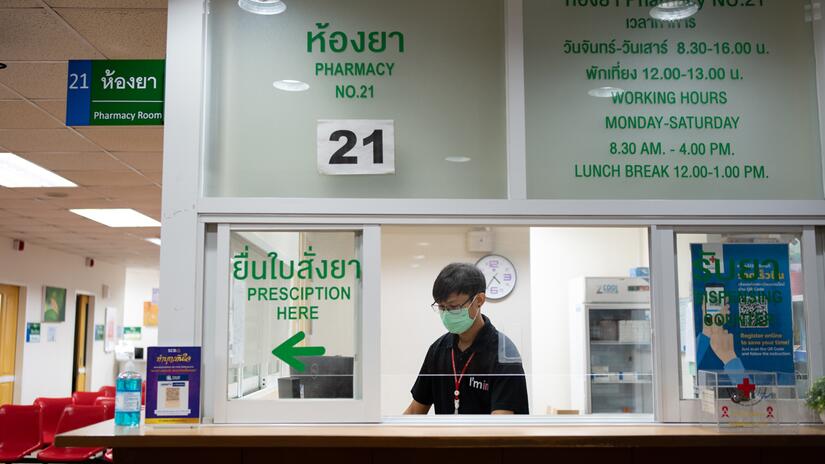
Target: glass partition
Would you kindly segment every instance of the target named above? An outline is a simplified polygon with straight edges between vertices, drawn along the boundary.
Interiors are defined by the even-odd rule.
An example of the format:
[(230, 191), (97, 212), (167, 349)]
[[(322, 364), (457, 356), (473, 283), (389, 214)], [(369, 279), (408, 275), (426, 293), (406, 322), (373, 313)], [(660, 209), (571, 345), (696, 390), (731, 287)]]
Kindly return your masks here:
[[(732, 372), (751, 371), (777, 372), (778, 391), (785, 393), (785, 398), (805, 398), (809, 385), (807, 339), (800, 232), (772, 233), (711, 232), (707, 233), (680, 233), (676, 235), (676, 248), (679, 309), (680, 399), (699, 399), (698, 371), (720, 372), (730, 377)], [(733, 374), (740, 382), (743, 376)]]
[(287, 401), (310, 399), (356, 399), (361, 397), (357, 323), (361, 301), (361, 267), (358, 247), (359, 233), (348, 231), (233, 231), (230, 244), (232, 277), (230, 281), (227, 398), (234, 401), (256, 400)]
[[(650, 283), (648, 279), (648, 231), (644, 228), (593, 228), (434, 226), (383, 226), (382, 231), (382, 348), (381, 353), (382, 415), (400, 416), (414, 400), (433, 404), (428, 413), (454, 414), (454, 384), (466, 363), (468, 367), (459, 384), (459, 414), (486, 414), (496, 409), (534, 416), (568, 419), (617, 416), (626, 420), (651, 420), (653, 411), (653, 377), (651, 331)], [(480, 299), (471, 295), (439, 301), (433, 294), (439, 274), (451, 263), (466, 263), (483, 273), (481, 315), (474, 315)], [(470, 307), (467, 317), (479, 317), (485, 322), (472, 346), (461, 347), (461, 337), (447, 333), (454, 322), (437, 305)], [(451, 274), (446, 288), (457, 288), (458, 274)], [(454, 375), (451, 356), (455, 356), (456, 370)]]
[(289, 3), (286, 11), (277, 15), (255, 15), (241, 9), (234, 1), (210, 1), (208, 20), (208, 85), (203, 192), (206, 197), (452, 198), (505, 198), (507, 188), (504, 41), (504, 0), (421, 0), (417, 1), (333, 0), (302, 0)]
[(524, 0), (524, 39), (528, 199), (822, 199), (823, 195), (813, 15), (808, 0), (703, 1), (698, 11), (668, 22), (657, 18), (658, 1)]

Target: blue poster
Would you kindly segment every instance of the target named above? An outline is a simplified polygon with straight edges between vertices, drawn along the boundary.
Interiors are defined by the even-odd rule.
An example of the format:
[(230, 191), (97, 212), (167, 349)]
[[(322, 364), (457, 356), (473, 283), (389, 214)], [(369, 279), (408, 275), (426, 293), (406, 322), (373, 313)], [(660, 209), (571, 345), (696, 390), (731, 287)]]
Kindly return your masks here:
[(733, 372), (745, 371), (776, 372), (779, 385), (794, 385), (792, 306), (789, 265), (789, 248), (787, 244), (691, 244), (694, 319), (697, 340), (696, 347), (697, 370)]

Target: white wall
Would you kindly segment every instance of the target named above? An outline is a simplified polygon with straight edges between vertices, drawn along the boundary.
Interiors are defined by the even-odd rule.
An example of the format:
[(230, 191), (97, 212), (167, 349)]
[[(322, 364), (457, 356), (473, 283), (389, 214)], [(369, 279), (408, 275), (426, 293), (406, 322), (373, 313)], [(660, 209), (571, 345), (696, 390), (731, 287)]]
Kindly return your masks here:
[(573, 278), (589, 276), (601, 277), (626, 276), (631, 268), (648, 265), (647, 229), (577, 228), (531, 228), (530, 233), (530, 242), (532, 322), (532, 345), (533, 369), (528, 378), (532, 385), (532, 397), (531, 410), (532, 414), (545, 414), (548, 408), (570, 409), (570, 350), (583, 348), (582, 340), (571, 340), (569, 326), (569, 283)]
[[(411, 400), (410, 390), (418, 373), (428, 348), (445, 331), (437, 315), (431, 310), (433, 281), (444, 266), (452, 262), (475, 262), (487, 253), (469, 253), (466, 246), (466, 233), (472, 228), (459, 226), (420, 227), (404, 226), (387, 226), (382, 228), (381, 337), (382, 415), (400, 415)], [(530, 352), (530, 266), (529, 229), (525, 227), (497, 227), (492, 229), (494, 233), (494, 252), (509, 258), (517, 269), (518, 281), (512, 293), (500, 302), (488, 301), (482, 310), (497, 328), (511, 338), (521, 352), (525, 369), (529, 372), (531, 363)]]
[[(705, 234), (678, 234), (676, 243), (678, 296), (680, 303), (680, 343), (681, 395), (685, 398), (692, 398), (694, 389), (694, 376), (691, 372), (690, 364), (696, 362), (695, 348), (696, 342), (695, 329), (693, 317), (692, 292), (692, 261), (690, 245), (696, 243), (709, 243), (709, 236)], [(721, 240), (712, 240), (716, 243), (721, 243)], [(681, 305), (689, 303), (686, 308)]]
[(143, 327), (143, 303), (152, 300), (152, 290), (159, 287), (159, 270), (144, 268), (126, 268), (125, 273), (125, 289), (123, 306), (124, 312), (121, 326), (129, 327), (142, 326), (141, 340), (132, 342), (133, 346), (143, 347), (152, 346), (157, 346), (158, 336), (158, 327)]
[[(70, 396), (72, 389), (72, 377), (74, 342), (75, 303), (77, 293), (95, 295), (94, 324), (103, 324), (106, 306), (123, 308), (125, 268), (97, 261), (93, 268), (85, 267), (84, 257), (59, 252), (28, 244), (24, 252), (13, 251), (11, 239), (0, 238), (0, 283), (19, 286), (25, 288), (25, 298), (21, 297), (20, 305), (24, 305), (25, 320), (19, 322), (23, 328), (26, 322), (41, 322), (42, 286), (47, 285), (67, 289), (66, 314), (65, 321), (61, 323), (44, 323), (41, 327), (41, 341), (37, 343), (25, 343), (25, 330), (18, 331), (18, 348), (23, 350), (19, 381), (19, 394), (14, 398), (17, 403), (29, 404), (38, 396)], [(103, 353), (103, 341), (96, 341), (93, 345), (91, 377), (91, 388), (96, 389), (105, 384), (113, 384), (115, 375), (114, 353)], [(56, 328), (55, 342), (47, 342), (49, 327)], [(101, 298), (103, 284), (110, 286), (108, 298)]]
[[(704, 234), (678, 234), (676, 244), (677, 270), (678, 294), (679, 298), (691, 298), (692, 286), (693, 286), (692, 277), (693, 276), (691, 254), (690, 245), (696, 243), (701, 244), (708, 243), (708, 235)], [(721, 240), (717, 240), (716, 243), (721, 243)]]

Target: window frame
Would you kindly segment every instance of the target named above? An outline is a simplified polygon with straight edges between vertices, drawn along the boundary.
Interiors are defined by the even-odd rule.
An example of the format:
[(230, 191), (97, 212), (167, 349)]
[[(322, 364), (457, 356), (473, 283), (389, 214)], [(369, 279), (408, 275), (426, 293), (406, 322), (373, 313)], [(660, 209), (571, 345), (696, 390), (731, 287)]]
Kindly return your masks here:
[[(812, 302), (810, 308), (823, 299), (822, 282), (825, 275), (825, 228), (798, 225), (790, 219), (777, 223), (745, 221), (734, 219), (661, 224), (626, 219), (585, 222), (578, 220), (561, 220), (544, 217), (498, 217), (494, 220), (454, 216), (443, 218), (379, 218), (359, 217), (335, 218), (337, 225), (332, 225), (333, 218), (317, 217), (231, 216), (223, 215), (200, 218), (210, 227), (226, 231), (225, 270), (224, 276), (228, 276), (228, 230), (256, 228), (266, 230), (349, 230), (363, 228), (366, 239), (368, 230), (375, 234), (375, 257), (379, 270), (375, 278), (376, 295), (374, 336), (371, 340), (376, 354), (380, 348), (380, 237), (382, 225), (491, 225), (538, 227), (644, 227), (648, 229), (651, 273), (651, 308), (654, 400), (653, 415), (618, 416), (614, 415), (578, 417), (574, 419), (548, 416), (501, 418), (471, 417), (447, 418), (447, 423), (454, 424), (592, 423), (689, 423), (702, 422), (696, 400), (682, 400), (680, 391), (678, 345), (679, 326), (675, 246), (676, 233), (801, 233), (805, 299)], [(348, 413), (337, 417), (337, 410), (319, 415), (298, 413), (286, 416), (278, 416), (277, 422), (315, 423), (320, 422), (407, 423), (446, 423), (433, 416), (411, 417), (382, 416), (380, 410), (380, 356), (374, 358), (374, 383), (378, 387), (369, 398), (364, 394), (371, 412), (367, 416)], [(811, 309), (805, 312), (809, 357), (809, 376), (814, 379), (822, 375), (825, 356), (821, 349), (825, 332), (825, 313)], [(248, 413), (230, 417), (221, 414), (219, 404), (213, 399), (214, 406), (208, 413), (209, 421), (220, 423), (267, 422)], [(816, 422), (816, 416), (800, 407), (799, 422)], [(226, 372), (219, 372), (219, 376), (207, 379), (207, 386), (225, 382)], [(219, 348), (226, 345), (214, 340), (212, 346)], [(219, 335), (221, 328), (215, 327), (213, 337)]]
[[(721, 227), (761, 229), (773, 227), (801, 228), (803, 232), (803, 260), (807, 322), (810, 377), (825, 376), (825, 311), (825, 233), (825, 199), (795, 200), (526, 200), (524, 61), (523, 52), (522, 0), (506, 0), (505, 39), (507, 133), (508, 199), (492, 200), (285, 198), (205, 198), (202, 191), (202, 151), (206, 134), (204, 104), (209, 95), (206, 6), (205, 0), (178, 0), (169, 4), (168, 13), (166, 118), (164, 139), (163, 218), (161, 260), (161, 281), (165, 290), (161, 296), (159, 345), (202, 345), (204, 358), (204, 423), (226, 416), (216, 416), (216, 385), (225, 384), (225, 371), (215, 378), (221, 345), (215, 345), (217, 299), (211, 298), (218, 283), (216, 268), (229, 262), (220, 258), (221, 245), (218, 234), (232, 225), (302, 225), (316, 229), (325, 226), (359, 226), (379, 244), (381, 224), (452, 225), (616, 226), (649, 227), (654, 364), (654, 421), (659, 422), (691, 421), (696, 419), (680, 409), (678, 386), (678, 345), (669, 346), (662, 341), (678, 334), (678, 312), (663, 310), (675, 305), (675, 231), (693, 227)], [(820, 121), (821, 156), (825, 156), (825, 119), (821, 116), (825, 107), (825, 30), (820, 20), (813, 23)], [(380, 393), (375, 404), (346, 419), (353, 422), (380, 422)], [(361, 340), (381, 347), (377, 326), (373, 336)], [(300, 417), (300, 422), (323, 421), (309, 415)], [(597, 423), (615, 423), (610, 419), (598, 419)], [(380, 293), (380, 279), (372, 290)], [(380, 320), (376, 306), (374, 324)], [(504, 424), (500, 418), (486, 422)], [(240, 415), (241, 422), (253, 421)]]
[[(211, 333), (203, 333), (212, 357), (204, 360), (213, 368), (207, 369), (205, 383), (212, 388), (204, 407), (214, 423), (313, 423), (378, 422), (380, 417), (380, 232), (376, 226), (276, 224), (249, 224), (240, 217), (238, 222), (216, 224), (215, 233), (215, 262), (205, 275), (213, 277), (204, 285), (204, 301), (214, 300), (215, 304), (210, 318), (215, 322)], [(354, 378), (357, 390), (361, 392), (361, 398), (348, 399), (256, 400), (254, 394), (245, 399), (229, 400), (227, 378), (229, 366), (227, 356), (231, 274), (230, 234), (237, 231), (317, 232), (330, 231), (342, 231), (361, 233), (356, 242), (356, 250), (362, 262), (361, 296), (360, 307), (356, 306), (356, 372)]]
[[(676, 247), (676, 236), (680, 234), (696, 233), (705, 234), (730, 233), (795, 233), (801, 235), (802, 266), (804, 283), (805, 319), (807, 340), (809, 380), (822, 376), (823, 361), (822, 338), (823, 334), (822, 325), (822, 253), (815, 248), (823, 239), (823, 233), (812, 226), (760, 226), (728, 225), (724, 226), (670, 226), (657, 228), (652, 253), (657, 259), (657, 272), (651, 287), (659, 307), (671, 307), (674, 311), (668, 311), (654, 321), (654, 367), (660, 374), (655, 401), (659, 409), (657, 420), (661, 422), (688, 423), (703, 422), (700, 399), (683, 399), (681, 393), (679, 346), (679, 302)], [(804, 400), (797, 399), (792, 407), (799, 411), (794, 417), (801, 422), (815, 422), (815, 415), (803, 406)]]

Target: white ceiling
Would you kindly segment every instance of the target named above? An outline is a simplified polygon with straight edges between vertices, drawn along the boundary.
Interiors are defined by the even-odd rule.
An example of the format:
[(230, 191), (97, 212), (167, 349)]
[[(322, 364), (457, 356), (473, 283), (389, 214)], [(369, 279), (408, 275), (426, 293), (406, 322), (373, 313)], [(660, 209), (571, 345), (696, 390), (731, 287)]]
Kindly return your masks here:
[(158, 220), (161, 215), (162, 127), (88, 127), (68, 128), (64, 125), (68, 59), (148, 59), (165, 58), (167, 0), (0, 0), (0, 61), (8, 66), (0, 71), (0, 152), (10, 151), (73, 181), (81, 187), (72, 189), (9, 189), (0, 187), (0, 235), (106, 262), (135, 266), (158, 266), (159, 248), (143, 239), (160, 236), (160, 228), (113, 229), (70, 213), (69, 208), (133, 208)]

